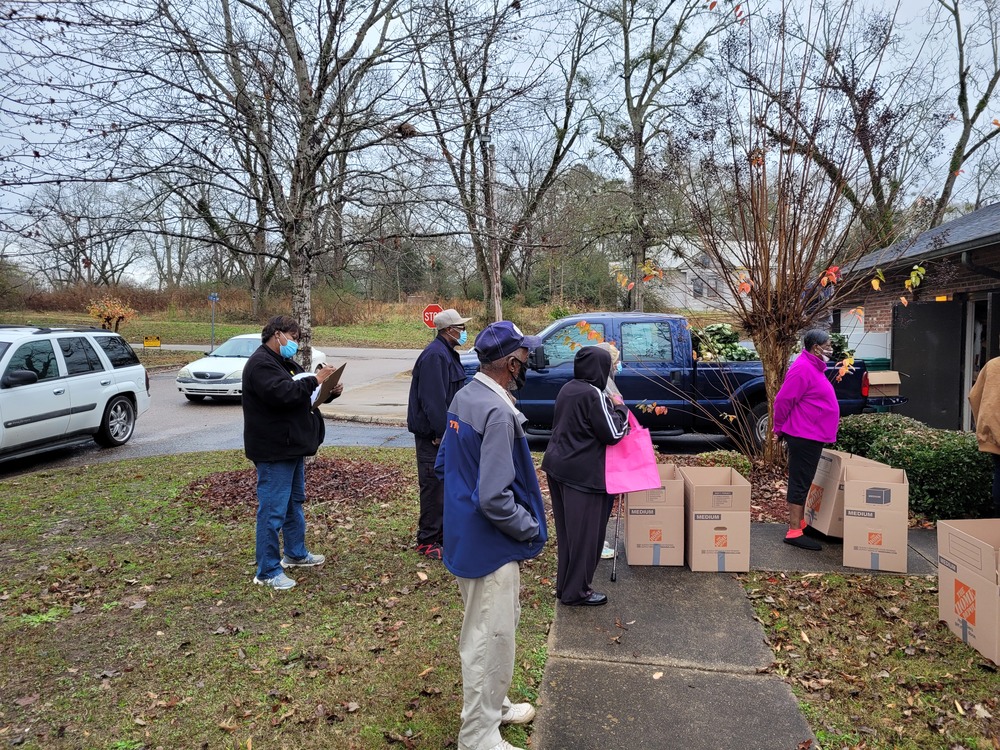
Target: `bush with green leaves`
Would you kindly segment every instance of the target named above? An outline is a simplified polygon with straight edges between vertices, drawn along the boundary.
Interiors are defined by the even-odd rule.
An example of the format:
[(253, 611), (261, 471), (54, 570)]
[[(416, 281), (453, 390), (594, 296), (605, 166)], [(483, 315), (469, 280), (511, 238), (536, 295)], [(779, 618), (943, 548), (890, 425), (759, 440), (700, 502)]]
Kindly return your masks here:
[(915, 429), (927, 426), (917, 420), (901, 415), (889, 413), (871, 413), (867, 414), (852, 415), (841, 418), (838, 429), (838, 438), (834, 448), (846, 452), (868, 457), (870, 447), (875, 440), (887, 434), (893, 434), (906, 429)]
[(752, 470), (752, 465), (749, 459), (739, 451), (723, 450), (702, 453), (697, 456), (698, 465), (703, 466), (711, 466), (728, 467), (734, 469), (744, 477), (749, 477)]
[(992, 463), (990, 457), (980, 452), (974, 433), (931, 428), (914, 419), (896, 414), (880, 413), (850, 416), (842, 419), (835, 448), (867, 457), (906, 471), (909, 483), (909, 503), (911, 512), (921, 514), (932, 520), (955, 518), (980, 517), (987, 514), (991, 507)]

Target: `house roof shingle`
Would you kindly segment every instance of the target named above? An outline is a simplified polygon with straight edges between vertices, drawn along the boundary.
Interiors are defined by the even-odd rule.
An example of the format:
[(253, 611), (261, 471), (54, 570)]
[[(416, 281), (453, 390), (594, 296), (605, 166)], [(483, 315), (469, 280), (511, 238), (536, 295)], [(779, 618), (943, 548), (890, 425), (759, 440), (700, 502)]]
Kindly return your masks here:
[(906, 261), (929, 260), (1000, 243), (1000, 202), (977, 210), (922, 233), (912, 240), (898, 242), (888, 247), (877, 250), (860, 259), (855, 267), (859, 269), (892, 266)]

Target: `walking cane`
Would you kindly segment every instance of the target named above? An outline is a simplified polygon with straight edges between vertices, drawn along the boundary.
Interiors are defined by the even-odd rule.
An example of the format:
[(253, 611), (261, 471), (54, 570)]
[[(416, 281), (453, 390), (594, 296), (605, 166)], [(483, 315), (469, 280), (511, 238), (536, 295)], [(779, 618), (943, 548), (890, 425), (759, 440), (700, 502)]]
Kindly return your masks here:
[(614, 555), (610, 581), (615, 582), (616, 580), (616, 571), (618, 551), (619, 531), (622, 505), (624, 502), (624, 496), (618, 495), (617, 504), (616, 524), (614, 542)]

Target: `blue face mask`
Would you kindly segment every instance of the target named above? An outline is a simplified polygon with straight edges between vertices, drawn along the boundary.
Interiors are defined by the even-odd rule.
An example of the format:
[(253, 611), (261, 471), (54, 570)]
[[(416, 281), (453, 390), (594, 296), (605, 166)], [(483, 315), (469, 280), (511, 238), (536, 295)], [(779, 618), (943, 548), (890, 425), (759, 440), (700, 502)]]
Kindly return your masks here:
[(467, 330), (461, 330), (459, 336), (457, 340), (457, 345), (461, 346), (465, 345), (467, 341)]
[(286, 343), (279, 345), (279, 354), (286, 359), (290, 359), (294, 357), (298, 350), (298, 343), (286, 337)]
[(616, 375), (621, 373), (622, 371), (622, 365), (621, 361), (617, 361), (616, 364), (615, 369)]

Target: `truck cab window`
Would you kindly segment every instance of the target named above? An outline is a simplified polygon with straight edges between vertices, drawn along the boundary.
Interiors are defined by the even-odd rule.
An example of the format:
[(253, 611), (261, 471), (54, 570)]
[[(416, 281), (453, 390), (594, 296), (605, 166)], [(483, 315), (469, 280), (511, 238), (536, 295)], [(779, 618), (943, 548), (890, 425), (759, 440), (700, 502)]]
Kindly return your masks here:
[(588, 346), (597, 344), (604, 338), (604, 326), (598, 323), (590, 324), (590, 331), (596, 331), (601, 335), (600, 339), (588, 338), (588, 333), (582, 330), (574, 323), (559, 328), (547, 337), (543, 345), (547, 366), (554, 366), (573, 361), (577, 352), (581, 346)]
[(623, 322), (621, 326), (621, 354), (623, 362), (673, 361), (673, 354), (671, 332), (669, 324), (664, 322)]

